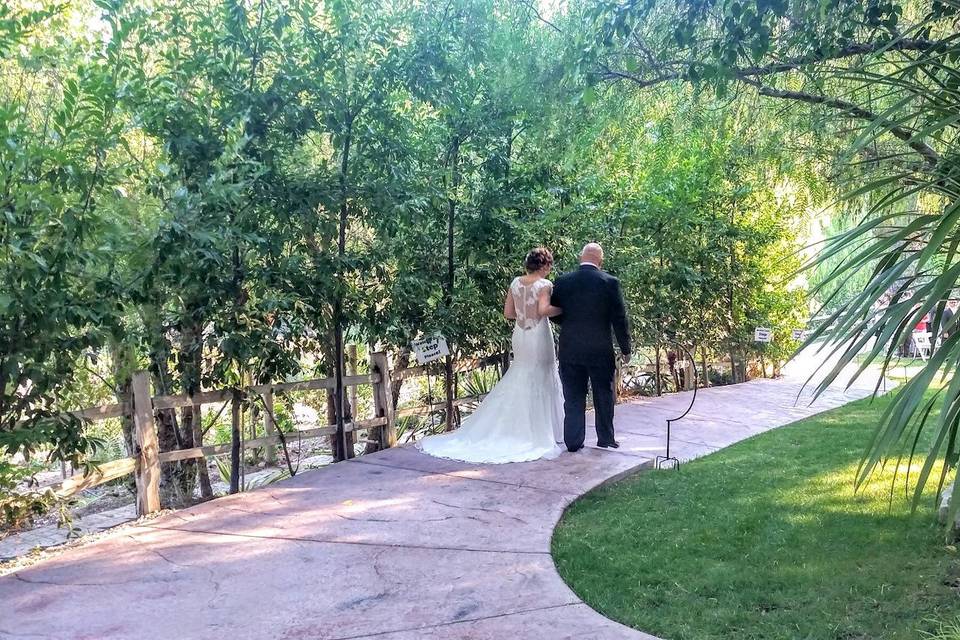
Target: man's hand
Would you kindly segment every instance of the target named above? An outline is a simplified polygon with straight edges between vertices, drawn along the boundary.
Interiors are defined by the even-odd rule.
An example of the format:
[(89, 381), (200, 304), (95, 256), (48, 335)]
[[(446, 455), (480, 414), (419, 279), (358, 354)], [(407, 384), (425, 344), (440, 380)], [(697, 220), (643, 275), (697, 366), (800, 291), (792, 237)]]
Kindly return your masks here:
[(631, 359), (631, 355), (629, 354), (621, 354), (620, 359), (621, 364), (623, 365), (627, 365), (630, 363)]

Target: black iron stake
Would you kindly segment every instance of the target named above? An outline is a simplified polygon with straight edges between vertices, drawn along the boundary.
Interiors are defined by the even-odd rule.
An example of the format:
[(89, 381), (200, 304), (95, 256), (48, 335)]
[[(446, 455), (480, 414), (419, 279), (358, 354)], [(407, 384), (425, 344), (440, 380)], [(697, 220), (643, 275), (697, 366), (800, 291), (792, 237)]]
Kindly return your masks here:
[(691, 410), (695, 402), (699, 385), (698, 374), (695, 360), (687, 349), (678, 343), (670, 342), (680, 349), (690, 362), (693, 370), (693, 381), (694, 385), (692, 397), (690, 403), (684, 412), (678, 417), (666, 420), (666, 455), (662, 456), (658, 455), (655, 459), (655, 469), (663, 469), (668, 463), (672, 463), (672, 468), (678, 470), (680, 463), (679, 459), (670, 454), (671, 429), (672, 423), (685, 417)]

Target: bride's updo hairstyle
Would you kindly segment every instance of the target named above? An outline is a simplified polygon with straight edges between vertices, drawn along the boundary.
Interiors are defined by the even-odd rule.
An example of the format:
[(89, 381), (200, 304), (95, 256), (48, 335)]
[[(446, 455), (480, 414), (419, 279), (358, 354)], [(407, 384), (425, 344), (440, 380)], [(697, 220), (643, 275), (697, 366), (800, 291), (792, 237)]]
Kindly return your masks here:
[(524, 264), (527, 273), (535, 273), (548, 266), (552, 266), (554, 261), (552, 252), (548, 249), (543, 247), (538, 247), (530, 251), (526, 256)]

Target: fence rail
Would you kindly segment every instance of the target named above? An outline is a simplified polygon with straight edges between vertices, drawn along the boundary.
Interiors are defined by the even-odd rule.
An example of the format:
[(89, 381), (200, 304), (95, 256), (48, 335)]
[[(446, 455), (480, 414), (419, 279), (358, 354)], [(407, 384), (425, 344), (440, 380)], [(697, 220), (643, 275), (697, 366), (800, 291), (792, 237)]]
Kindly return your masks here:
[[(265, 436), (241, 440), (241, 450), (266, 446), (268, 462), (275, 462), (276, 446), (284, 440), (274, 422), (273, 401), (276, 393), (335, 389), (335, 379), (331, 377), (279, 383), (253, 385), (239, 389), (212, 390), (190, 395), (150, 395), (150, 374), (140, 370), (133, 375), (130, 395), (127, 401), (67, 412), (71, 416), (89, 420), (101, 420), (126, 416), (133, 418), (135, 455), (102, 463), (88, 473), (71, 477), (51, 488), (59, 497), (65, 497), (133, 473), (136, 481), (138, 513), (145, 514), (160, 510), (159, 484), (160, 464), (232, 453), (234, 442), (160, 452), (155, 418), (158, 411), (230, 402), (239, 394), (243, 397), (260, 396), (265, 407), (264, 424)], [(374, 416), (370, 419), (347, 421), (344, 428), (349, 433), (365, 430), (370, 434), (370, 442), (377, 448), (392, 448), (397, 443), (396, 422), (398, 418), (426, 415), (446, 411), (446, 402), (430, 402), (423, 406), (394, 409), (393, 385), (413, 378), (439, 374), (434, 366), (416, 366), (391, 372), (387, 354), (379, 352), (370, 354), (370, 373), (343, 377), (344, 388), (371, 385), (373, 393)], [(454, 372), (463, 374), (494, 365), (504, 366), (509, 362), (504, 353), (486, 357), (461, 360), (455, 363)], [(336, 435), (337, 427), (333, 424), (287, 433), (301, 440)], [(483, 400), (484, 394), (452, 399), (453, 409)], [(652, 363), (636, 369), (650, 374), (656, 369)], [(667, 373), (666, 363), (661, 363), (661, 373)]]
[[(128, 416), (133, 418), (135, 455), (102, 463), (87, 473), (67, 478), (51, 488), (59, 497), (65, 497), (133, 473), (136, 481), (138, 513), (142, 515), (160, 510), (159, 484), (160, 464), (227, 454), (233, 450), (233, 442), (159, 452), (156, 412), (184, 407), (195, 407), (234, 401), (238, 393), (245, 397), (260, 396), (265, 407), (264, 424), (265, 436), (241, 440), (241, 450), (265, 446), (275, 454), (273, 446), (281, 443), (285, 437), (308, 439), (337, 434), (337, 425), (329, 425), (280, 434), (274, 421), (273, 400), (276, 393), (335, 389), (336, 381), (331, 377), (279, 383), (253, 385), (239, 389), (219, 389), (188, 395), (150, 395), (150, 375), (142, 370), (133, 375), (130, 395), (127, 401), (67, 412), (71, 416), (89, 420), (100, 420)], [(419, 366), (391, 372), (387, 354), (379, 352), (370, 355), (370, 373), (343, 377), (344, 388), (354, 388), (365, 385), (372, 386), (374, 418), (346, 421), (345, 432), (367, 431), (372, 435), (370, 441), (378, 448), (388, 448), (397, 445), (396, 421), (398, 417), (428, 414), (445, 410), (444, 402), (396, 411), (393, 405), (393, 384), (421, 376), (428, 376), (436, 373), (430, 366)], [(455, 372), (464, 373), (505, 362), (504, 353), (488, 357), (464, 360), (455, 363)], [(458, 407), (478, 401), (483, 395), (454, 399), (453, 406)], [(267, 459), (272, 461), (276, 457), (268, 455)]]

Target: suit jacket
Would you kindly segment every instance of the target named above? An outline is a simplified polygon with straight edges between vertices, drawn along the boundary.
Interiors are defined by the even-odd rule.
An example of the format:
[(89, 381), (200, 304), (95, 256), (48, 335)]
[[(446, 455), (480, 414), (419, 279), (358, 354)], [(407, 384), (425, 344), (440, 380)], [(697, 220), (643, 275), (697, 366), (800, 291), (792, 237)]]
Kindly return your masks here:
[(562, 275), (555, 283), (550, 303), (563, 309), (563, 314), (554, 319), (560, 326), (558, 359), (562, 362), (591, 366), (613, 366), (615, 361), (613, 342), (614, 334), (622, 353), (629, 356), (631, 348), (625, 304), (619, 280), (592, 265), (582, 265), (579, 270)]

